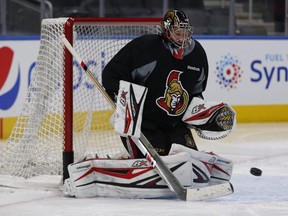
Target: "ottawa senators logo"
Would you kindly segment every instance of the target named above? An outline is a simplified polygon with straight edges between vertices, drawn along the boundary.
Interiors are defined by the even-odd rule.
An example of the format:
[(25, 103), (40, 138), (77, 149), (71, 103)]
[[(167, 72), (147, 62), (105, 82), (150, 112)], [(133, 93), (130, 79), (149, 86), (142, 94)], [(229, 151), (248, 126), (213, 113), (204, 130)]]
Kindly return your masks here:
[(181, 115), (186, 109), (188, 104), (189, 98), (189, 96), (187, 92), (183, 87), (180, 80), (179, 81), (179, 77), (182, 72), (178, 71), (171, 71), (167, 79), (166, 84), (166, 88), (164, 97), (159, 97), (156, 101), (157, 105), (162, 109), (166, 111), (168, 115), (173, 116)]

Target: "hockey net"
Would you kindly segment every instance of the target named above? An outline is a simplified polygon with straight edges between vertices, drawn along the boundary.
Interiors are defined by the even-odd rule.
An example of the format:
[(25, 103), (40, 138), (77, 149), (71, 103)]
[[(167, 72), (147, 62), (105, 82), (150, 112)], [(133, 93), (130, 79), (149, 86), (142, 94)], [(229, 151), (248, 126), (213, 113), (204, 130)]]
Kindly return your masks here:
[(114, 131), (109, 121), (113, 112), (107, 102), (75, 60), (65, 48), (59, 38), (63, 33), (84, 61), (100, 83), (102, 70), (112, 57), (130, 40), (141, 35), (160, 32), (159, 19), (148, 19), (140, 18), (136, 19), (88, 18), (58, 18), (56, 19), (46, 19), (42, 21), (40, 46), (35, 70), (33, 73), (27, 96), (22, 112), (17, 121), (6, 145), (0, 149), (0, 174), (19, 176), (27, 178), (40, 175), (67, 175), (67, 164), (78, 161), (89, 155), (96, 155), (101, 158), (118, 158), (128, 155), (119, 137)]

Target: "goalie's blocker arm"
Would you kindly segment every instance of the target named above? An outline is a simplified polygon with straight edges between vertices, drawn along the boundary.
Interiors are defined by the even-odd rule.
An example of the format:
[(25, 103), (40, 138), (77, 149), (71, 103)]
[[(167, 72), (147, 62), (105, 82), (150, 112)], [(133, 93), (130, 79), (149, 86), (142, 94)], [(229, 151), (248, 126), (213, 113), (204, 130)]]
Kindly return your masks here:
[(203, 138), (208, 139), (219, 139), (225, 137), (232, 132), (236, 125), (236, 114), (232, 107), (229, 104), (221, 102), (208, 102), (200, 98), (194, 97), (184, 115), (182, 120), (187, 123), (188, 127), (195, 129), (198, 135)]

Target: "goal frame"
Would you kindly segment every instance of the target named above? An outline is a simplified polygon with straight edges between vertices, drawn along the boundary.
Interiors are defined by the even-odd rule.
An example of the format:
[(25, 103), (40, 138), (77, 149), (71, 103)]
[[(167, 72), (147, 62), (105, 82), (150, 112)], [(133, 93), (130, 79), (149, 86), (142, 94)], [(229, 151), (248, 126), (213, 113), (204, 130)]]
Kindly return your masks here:
[[(73, 135), (73, 73), (73, 57), (67, 48), (65, 48), (64, 53), (65, 60), (64, 65), (64, 74), (65, 78), (64, 87), (65, 94), (64, 107), (64, 126), (63, 135), (64, 139), (63, 148), (63, 180), (69, 178), (69, 174), (67, 168), (69, 164), (74, 163)], [(99, 25), (105, 25), (109, 24), (116, 25), (125, 25), (129, 26), (132, 22), (135, 26), (138, 22), (138, 24), (145, 25), (149, 24), (154, 25), (159, 25), (162, 18), (68, 18), (64, 26), (64, 34), (66, 38), (70, 43), (73, 47), (73, 29), (74, 25), (79, 24), (91, 23)]]

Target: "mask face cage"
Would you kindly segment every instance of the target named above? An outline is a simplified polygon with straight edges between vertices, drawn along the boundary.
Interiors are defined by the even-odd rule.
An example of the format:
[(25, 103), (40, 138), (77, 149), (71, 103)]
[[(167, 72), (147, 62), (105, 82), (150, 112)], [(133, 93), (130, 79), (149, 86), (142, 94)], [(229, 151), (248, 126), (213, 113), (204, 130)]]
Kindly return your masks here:
[(189, 44), (191, 40), (192, 34), (192, 27), (190, 26), (188, 17), (183, 11), (177, 10), (169, 10), (165, 15), (161, 23), (162, 33), (162, 34), (165, 38), (171, 42), (178, 48), (183, 48)]

